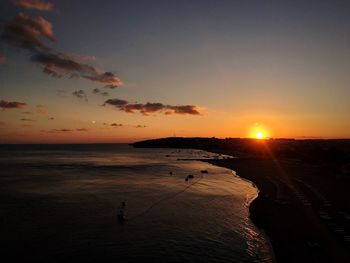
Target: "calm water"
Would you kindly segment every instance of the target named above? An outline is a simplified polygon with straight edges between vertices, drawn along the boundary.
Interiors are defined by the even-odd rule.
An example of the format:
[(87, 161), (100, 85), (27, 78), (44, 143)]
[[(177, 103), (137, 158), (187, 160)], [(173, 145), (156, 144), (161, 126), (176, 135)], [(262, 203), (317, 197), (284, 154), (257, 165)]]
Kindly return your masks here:
[[(271, 262), (269, 247), (264, 237), (249, 220), (248, 207), (250, 201), (256, 197), (257, 191), (252, 184), (237, 177), (229, 170), (198, 161), (182, 161), (177, 158), (197, 158), (213, 156), (209, 153), (195, 150), (152, 149), (135, 149), (126, 145), (44, 145), (42, 146), (0, 146), (0, 184), (1, 236), (2, 258), (8, 260), (23, 259), (41, 261), (115, 261), (137, 262), (148, 260), (155, 262)], [(116, 211), (122, 201), (126, 202), (125, 210), (127, 219), (126, 223), (118, 223), (116, 219)], [(195, 178), (187, 182), (183, 179), (191, 173)], [(208, 170), (208, 174), (200, 174), (203, 169)]]

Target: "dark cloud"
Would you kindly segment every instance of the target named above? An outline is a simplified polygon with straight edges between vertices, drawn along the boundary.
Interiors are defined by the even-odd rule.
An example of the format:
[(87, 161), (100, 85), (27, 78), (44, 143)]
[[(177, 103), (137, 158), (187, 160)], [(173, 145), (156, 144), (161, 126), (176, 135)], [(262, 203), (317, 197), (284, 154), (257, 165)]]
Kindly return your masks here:
[(98, 95), (98, 94), (104, 96), (109, 96), (109, 93), (108, 92), (104, 92), (97, 88), (96, 88), (92, 90), (92, 93)]
[[(172, 106), (168, 105), (166, 106), (167, 110), (169, 110), (169, 114), (175, 113), (176, 114), (187, 114), (198, 115), (200, 114), (196, 106), (192, 105), (173, 106)], [(167, 112), (168, 115), (168, 111)]]
[(38, 16), (34, 18), (31, 18), (24, 14), (20, 13), (11, 21), (3, 23), (3, 29), (0, 38), (4, 41), (13, 46), (26, 49), (35, 52), (49, 51), (50, 49), (43, 41), (43, 39), (47, 39), (55, 42), (55, 39), (52, 28), (52, 24), (41, 16)]
[(156, 113), (171, 114), (179, 114), (181, 115), (186, 114), (195, 115), (199, 115), (200, 113), (197, 108), (197, 106), (191, 105), (181, 105), (179, 106), (165, 105), (161, 103), (152, 103), (148, 102), (144, 104), (140, 103), (129, 103), (128, 101), (119, 99), (107, 99), (103, 105), (111, 105), (115, 107), (119, 110), (129, 113), (134, 113), (138, 112), (144, 115), (148, 115), (152, 113)]
[(81, 90), (78, 90), (73, 92), (72, 91), (72, 95), (80, 99), (85, 99), (87, 102), (87, 96), (85, 92), (86, 91)]
[(105, 105), (106, 104), (112, 105), (116, 107), (120, 107), (124, 106), (128, 104), (128, 101), (119, 99), (109, 99), (105, 101)]
[(47, 112), (47, 107), (43, 105), (37, 105), (36, 108), (36, 112), (42, 114), (46, 114)]
[(123, 84), (121, 80), (111, 72), (100, 72), (94, 67), (90, 65), (82, 63), (72, 56), (56, 51), (46, 44), (45, 40), (55, 41), (52, 25), (49, 21), (40, 16), (32, 18), (20, 12), (12, 21), (4, 22), (2, 25), (2, 32), (0, 35), (0, 39), (12, 46), (28, 50), (31, 52), (31, 61), (42, 66), (44, 73), (57, 78), (65, 77), (72, 78), (83, 78), (98, 83), (104, 84), (105, 87), (110, 88), (115, 88), (120, 86)]
[(54, 120), (55, 118), (54, 117), (50, 117), (49, 120)]
[(37, 121), (32, 119), (26, 118), (22, 118), (19, 120), (27, 122), (34, 122)]
[(70, 132), (74, 130), (69, 129), (52, 129), (46, 132)]
[(118, 87), (122, 85), (123, 84), (121, 80), (115, 76), (112, 72), (106, 72), (104, 73), (92, 75), (82, 76), (93, 81), (105, 84), (105, 87), (108, 88), (113, 89)]
[(1, 121), (0, 122), (0, 126), (3, 125), (5, 125), (5, 122)]
[(118, 128), (125, 127), (141, 128), (145, 128), (148, 126), (144, 125), (131, 125), (127, 124), (115, 123), (110, 123), (112, 124), (106, 123), (104, 123), (102, 124), (106, 126), (117, 127), (115, 128), (120, 127)]
[(72, 131), (85, 132), (89, 130), (85, 128), (70, 129), (67, 129), (63, 128), (64, 129), (52, 129), (48, 131), (45, 131), (50, 133), (59, 132), (74, 132)]
[(113, 123), (111, 124), (110, 125), (110, 126), (115, 127), (122, 127), (125, 125), (121, 124)]
[(27, 103), (14, 101), (8, 101), (0, 100), (0, 108), (5, 109), (19, 109), (27, 107), (28, 105)]
[(42, 11), (52, 11), (54, 10), (54, 6), (50, 1), (36, 0), (12, 0), (12, 2), (14, 5), (29, 9), (32, 9)]
[(109, 88), (113, 86), (113, 88), (119, 87), (123, 84), (121, 80), (114, 75), (114, 74), (110, 72), (100, 73), (92, 66), (87, 64), (81, 63), (66, 55), (65, 54), (49, 52), (38, 52), (31, 57), (31, 61), (40, 64), (43, 68), (43, 72), (51, 76), (55, 77), (60, 78), (65, 76), (71, 78), (84, 78), (90, 80), (94, 82), (105, 84), (105, 87)]
[(59, 54), (47, 52), (40, 52), (35, 54), (31, 57), (31, 61), (36, 62), (42, 65), (44, 73), (45, 73), (54, 77), (61, 77), (67, 75), (72, 78), (73, 77), (79, 77), (80, 74), (90, 74), (94, 75), (97, 74), (95, 68), (89, 65), (80, 63), (68, 57), (63, 54)]

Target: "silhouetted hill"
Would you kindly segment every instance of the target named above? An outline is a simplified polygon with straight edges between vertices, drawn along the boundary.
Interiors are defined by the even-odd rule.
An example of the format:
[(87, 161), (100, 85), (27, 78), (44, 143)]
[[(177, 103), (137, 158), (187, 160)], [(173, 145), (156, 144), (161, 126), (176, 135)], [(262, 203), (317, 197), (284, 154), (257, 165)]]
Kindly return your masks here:
[(350, 161), (350, 139), (334, 139), (330, 140), (312, 139), (305, 140), (283, 139), (276, 139), (260, 140), (244, 138), (228, 138), (224, 139), (195, 137), (191, 138), (177, 137), (164, 138), (137, 142), (132, 144), (134, 147), (157, 148), (189, 148), (200, 149), (212, 152), (240, 157), (274, 158), (279, 159), (283, 158), (292, 159), (298, 159), (310, 163), (326, 163), (339, 165)]

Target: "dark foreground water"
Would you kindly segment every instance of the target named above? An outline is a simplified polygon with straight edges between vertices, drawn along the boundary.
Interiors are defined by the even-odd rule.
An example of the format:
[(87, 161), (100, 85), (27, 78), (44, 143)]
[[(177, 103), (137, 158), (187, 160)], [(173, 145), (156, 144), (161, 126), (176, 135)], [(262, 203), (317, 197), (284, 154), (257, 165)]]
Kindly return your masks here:
[[(0, 146), (0, 191), (1, 249), (0, 260), (11, 261), (17, 260), (43, 262), (148, 262), (271, 262), (270, 248), (266, 239), (249, 220), (248, 205), (257, 196), (257, 190), (251, 183), (237, 177), (229, 170), (198, 161), (182, 161), (177, 158), (199, 158), (213, 156), (209, 153), (195, 150), (151, 149), (135, 149), (126, 145), (42, 145), (40, 146)], [(126, 202), (125, 212), (127, 219), (123, 224), (116, 220), (117, 209), (122, 201)], [(183, 179), (191, 173), (195, 178), (187, 182)], [(208, 174), (202, 174), (200, 170), (208, 170)]]

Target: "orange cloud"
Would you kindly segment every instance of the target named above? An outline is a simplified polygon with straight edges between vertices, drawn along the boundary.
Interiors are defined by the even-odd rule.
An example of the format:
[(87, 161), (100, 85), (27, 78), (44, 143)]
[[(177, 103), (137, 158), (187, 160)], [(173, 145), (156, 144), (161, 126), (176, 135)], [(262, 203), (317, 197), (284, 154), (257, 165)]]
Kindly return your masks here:
[(27, 103), (14, 101), (8, 101), (0, 100), (0, 108), (5, 109), (19, 109), (27, 107), (28, 105)]

